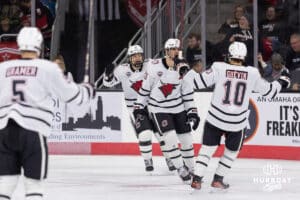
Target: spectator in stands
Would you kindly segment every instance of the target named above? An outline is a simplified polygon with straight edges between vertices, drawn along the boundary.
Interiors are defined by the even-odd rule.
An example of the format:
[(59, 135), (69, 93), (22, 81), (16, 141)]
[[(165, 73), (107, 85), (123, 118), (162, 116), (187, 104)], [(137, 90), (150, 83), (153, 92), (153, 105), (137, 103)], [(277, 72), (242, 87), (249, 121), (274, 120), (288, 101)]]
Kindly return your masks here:
[(287, 49), (286, 58), (286, 66), (291, 72), (295, 70), (300, 70), (300, 33), (295, 33), (290, 36), (290, 46), (288, 50)]
[[(45, 57), (49, 57), (51, 41), (52, 31), (52, 26), (54, 22), (54, 20), (53, 16), (47, 7), (42, 4), (41, 2), (37, 1), (36, 2), (36, 27), (38, 27), (41, 31), (44, 39)], [(31, 14), (31, 0), (22, 0), (21, 3), (21, 8), (22, 10), (20, 15), (22, 23), (25, 26), (32, 25), (30, 24)]]
[(300, 91), (300, 84), (298, 81), (297, 83), (293, 83), (291, 89), (294, 91)]
[(218, 31), (218, 33), (226, 34), (230, 33), (232, 29), (238, 28), (239, 24), (239, 18), (245, 14), (245, 8), (241, 5), (236, 5), (234, 9), (233, 18), (231, 18), (227, 19), (225, 23), (222, 24)]
[(265, 61), (269, 60), (273, 52), (278, 52), (281, 45), (285, 43), (285, 37), (286, 39), (285, 31), (286, 33), (285, 28), (286, 28), (284, 24), (281, 20), (277, 19), (276, 11), (274, 6), (269, 6), (266, 11), (266, 15), (264, 20), (261, 21), (259, 25), (260, 35), (262, 42), (262, 47), (263, 57)]
[(293, 1), (287, 1), (288, 3), (288, 9), (286, 11), (288, 14), (288, 29), (290, 33), (299, 32), (300, 32), (300, 21), (299, 4), (299, 0), (295, 0)]
[(263, 72), (262, 76), (268, 81), (271, 82), (278, 79), (281, 75), (282, 71), (286, 70), (288, 69), (284, 66), (284, 62), (283, 59), (281, 55), (277, 53), (274, 53), (271, 57), (271, 62), (266, 63), (263, 59), (262, 55), (260, 53), (258, 56), (259, 66), (262, 67), (262, 72)]
[(20, 25), (20, 20), (19, 16), (21, 11), (17, 0), (10, 0), (6, 2), (5, 1), (1, 8), (1, 16), (4, 18), (8, 18), (10, 22), (10, 26), (16, 33), (18, 32), (17, 28), (18, 29)]
[(253, 52), (254, 40), (253, 35), (252, 20), (251, 16), (247, 15), (244, 15), (240, 17), (239, 22), (239, 26), (227, 34), (224, 40), (227, 42), (227, 48), (232, 42), (237, 41), (245, 43), (246, 46), (248, 51), (247, 58), (246, 56), (245, 63), (248, 65), (253, 66)]
[[(10, 22), (10, 21), (6, 16), (4, 19), (3, 17), (0, 21), (0, 35), (5, 34), (10, 34), (15, 33), (11, 27)], [(1, 39), (2, 43), (4, 41), (15, 41), (15, 38), (11, 37), (2, 37)]]
[(198, 59), (197, 59), (192, 62), (190, 66), (195, 72), (200, 73), (204, 70), (203, 65), (201, 59), (202, 58)]
[[(202, 55), (201, 42), (201, 37), (200, 35), (195, 33), (191, 33), (188, 37), (188, 46), (186, 50), (186, 59), (189, 65), (191, 65), (194, 60), (198, 60), (201, 59)], [(206, 41), (206, 65), (209, 66), (212, 64), (212, 55), (213, 45), (208, 41)]]

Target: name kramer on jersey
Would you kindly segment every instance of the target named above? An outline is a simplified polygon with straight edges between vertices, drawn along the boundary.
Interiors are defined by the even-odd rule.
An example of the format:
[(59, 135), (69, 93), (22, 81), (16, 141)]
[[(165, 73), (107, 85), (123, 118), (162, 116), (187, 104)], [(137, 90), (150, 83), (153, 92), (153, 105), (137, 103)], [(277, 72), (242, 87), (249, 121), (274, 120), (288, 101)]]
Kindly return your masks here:
[(37, 67), (29, 66), (17, 66), (15, 67), (11, 67), (6, 70), (6, 77), (15, 76), (36, 76), (37, 72)]
[(226, 70), (226, 77), (229, 78), (234, 78), (238, 79), (247, 80), (248, 76), (248, 72), (233, 70)]

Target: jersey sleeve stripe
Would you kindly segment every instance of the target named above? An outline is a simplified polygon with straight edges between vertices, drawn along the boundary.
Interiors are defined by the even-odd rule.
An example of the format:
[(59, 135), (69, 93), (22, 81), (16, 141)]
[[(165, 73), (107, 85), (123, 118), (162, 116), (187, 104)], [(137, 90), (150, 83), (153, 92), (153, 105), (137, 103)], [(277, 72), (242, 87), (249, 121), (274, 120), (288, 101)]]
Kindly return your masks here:
[(38, 107), (35, 107), (21, 103), (17, 103), (20, 105), (24, 107), (35, 109), (46, 112), (47, 113), (52, 115), (53, 116), (54, 115), (52, 111)]
[[(25, 118), (28, 118), (36, 120), (41, 122), (45, 124), (50, 127), (51, 127), (51, 124), (46, 121), (39, 118), (27, 115), (22, 114), (22, 113), (15, 109), (10, 110), (13, 111), (15, 111), (17, 113), (21, 116)], [(2, 116), (1, 117), (2, 119)]]
[(181, 98), (181, 96), (177, 97), (178, 98), (169, 99), (161, 101), (157, 100), (150, 96), (150, 99), (158, 103), (164, 103), (173, 101), (177, 100)]
[(141, 96), (149, 96), (149, 92), (148, 94), (143, 94), (139, 92), (137, 93)]
[(240, 121), (227, 121), (217, 117), (218, 116), (216, 116), (210, 111), (208, 111), (209, 114), (216, 119), (224, 123), (233, 124), (239, 124), (245, 121), (247, 118), (244, 118)]
[(205, 87), (206, 89), (207, 87), (207, 85), (204, 80), (202, 74), (200, 74), (200, 78), (202, 82)]
[(83, 85), (83, 86), (87, 91), (89, 97), (91, 97), (91, 94), (89, 89), (88, 86)]
[(126, 101), (136, 101), (137, 99), (136, 98), (132, 99), (125, 98)]
[(5, 199), (10, 200), (10, 197), (2, 194), (0, 194), (0, 197)]
[(270, 98), (273, 99), (277, 94), (277, 89), (276, 89), (272, 97)]
[(182, 100), (181, 102), (175, 105), (169, 106), (161, 106), (150, 103), (148, 104), (154, 107), (165, 108), (174, 108), (179, 106), (183, 104)]
[(270, 83), (270, 87), (267, 93), (266, 93), (261, 96), (266, 96), (272, 91), (272, 87), (273, 87), (272, 83)]
[(198, 91), (199, 89), (199, 87), (195, 79), (193, 81), (194, 83), (194, 85)]
[(81, 92), (81, 97), (80, 102), (76, 105), (81, 105), (83, 101), (83, 100), (84, 96), (83, 98), (84, 94), (85, 93)]
[(212, 107), (218, 111), (225, 115), (232, 116), (239, 116), (247, 112), (248, 110), (243, 111), (240, 113), (235, 113), (237, 114), (232, 113), (228, 113), (223, 111), (217, 107), (215, 105), (211, 104)]
[(183, 102), (190, 102), (195, 100), (192, 99), (187, 99), (183, 100)]
[(182, 93), (182, 97), (188, 96), (189, 95), (193, 95), (195, 93), (193, 92), (189, 92), (191, 93), (183, 94)]
[(142, 87), (141, 86), (141, 90), (142, 90), (149, 93), (152, 91), (148, 90), (147, 90)]
[(78, 86), (78, 91), (73, 97), (66, 101), (66, 103), (69, 103), (76, 99), (80, 93), (80, 89)]
[(9, 107), (13, 104), (7, 104), (9, 105), (2, 106), (1, 105), (0, 110), (7, 107)]

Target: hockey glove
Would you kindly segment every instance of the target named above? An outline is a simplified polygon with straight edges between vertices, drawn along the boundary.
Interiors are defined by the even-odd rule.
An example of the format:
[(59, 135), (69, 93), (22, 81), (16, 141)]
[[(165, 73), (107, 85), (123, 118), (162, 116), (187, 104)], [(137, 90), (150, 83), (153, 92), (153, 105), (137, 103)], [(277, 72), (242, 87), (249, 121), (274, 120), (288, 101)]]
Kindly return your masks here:
[(177, 70), (179, 73), (180, 77), (183, 77), (189, 70), (190, 69), (188, 64), (185, 62), (181, 62), (176, 65)]
[(192, 122), (193, 124), (192, 129), (195, 130), (198, 128), (200, 122), (200, 118), (196, 112), (191, 112), (187, 114), (188, 122), (188, 123)]
[(283, 70), (281, 74), (281, 75), (277, 81), (281, 84), (282, 88), (289, 88), (290, 86), (290, 81), (291, 83), (290, 79), (290, 75), (288, 70)]
[(105, 70), (105, 78), (107, 82), (110, 82), (113, 78), (113, 72), (115, 68), (115, 65), (112, 63), (108, 65)]

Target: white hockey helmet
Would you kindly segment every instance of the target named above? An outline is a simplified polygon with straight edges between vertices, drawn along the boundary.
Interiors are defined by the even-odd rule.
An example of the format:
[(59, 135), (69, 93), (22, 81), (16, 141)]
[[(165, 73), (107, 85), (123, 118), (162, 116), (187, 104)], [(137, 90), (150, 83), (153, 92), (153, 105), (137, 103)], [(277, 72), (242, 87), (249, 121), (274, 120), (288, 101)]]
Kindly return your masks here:
[(139, 45), (133, 45), (129, 47), (127, 53), (128, 56), (132, 56), (132, 55), (140, 53), (141, 54), (143, 54), (144, 53), (143, 48)]
[(180, 40), (175, 38), (171, 38), (169, 39), (165, 42), (164, 49), (179, 48), (180, 48)]
[(17, 37), (17, 43), (19, 47), (19, 50), (24, 51), (33, 51), (38, 53), (38, 55), (40, 54), (42, 42), (43, 42), (43, 38), (41, 33), (38, 28), (34, 27), (25, 27), (21, 29)]
[(239, 59), (240, 60), (244, 60), (247, 55), (247, 48), (245, 44), (241, 42), (234, 42), (231, 44), (230, 45), (228, 49), (229, 53), (229, 58)]

